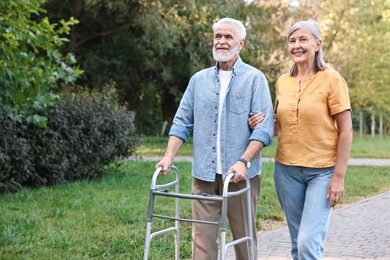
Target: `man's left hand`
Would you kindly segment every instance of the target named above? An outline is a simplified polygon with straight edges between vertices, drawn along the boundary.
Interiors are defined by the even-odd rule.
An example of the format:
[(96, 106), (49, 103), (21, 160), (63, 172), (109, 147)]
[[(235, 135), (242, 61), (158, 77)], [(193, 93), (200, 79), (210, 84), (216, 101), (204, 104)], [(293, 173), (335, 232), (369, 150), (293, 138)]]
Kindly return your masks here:
[(232, 182), (237, 183), (246, 179), (247, 169), (244, 163), (240, 161), (237, 161), (228, 171), (228, 173), (234, 172), (235, 175), (234, 178), (231, 179)]

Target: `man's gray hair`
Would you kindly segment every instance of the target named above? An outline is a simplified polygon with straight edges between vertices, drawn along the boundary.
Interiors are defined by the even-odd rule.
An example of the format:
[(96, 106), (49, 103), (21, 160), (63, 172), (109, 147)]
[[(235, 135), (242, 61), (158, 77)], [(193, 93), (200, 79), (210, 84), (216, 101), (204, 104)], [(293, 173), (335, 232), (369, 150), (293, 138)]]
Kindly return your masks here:
[[(299, 29), (306, 28), (310, 31), (313, 37), (316, 41), (322, 40), (321, 37), (321, 32), (318, 24), (315, 20), (311, 19), (307, 20), (301, 21), (295, 23), (290, 29), (288, 33), (287, 41), (288, 41), (292, 33)], [(327, 65), (324, 58), (322, 50), (322, 46), (320, 46), (319, 50), (315, 53), (314, 70), (316, 72), (321, 71), (326, 69)], [(290, 70), (290, 75), (292, 76), (296, 76), (298, 72), (296, 64), (294, 64)]]
[(212, 28), (215, 35), (216, 30), (223, 24), (230, 24), (234, 25), (236, 29), (237, 35), (239, 38), (239, 40), (244, 40), (246, 37), (246, 29), (242, 22), (238, 20), (231, 18), (223, 18), (213, 24)]

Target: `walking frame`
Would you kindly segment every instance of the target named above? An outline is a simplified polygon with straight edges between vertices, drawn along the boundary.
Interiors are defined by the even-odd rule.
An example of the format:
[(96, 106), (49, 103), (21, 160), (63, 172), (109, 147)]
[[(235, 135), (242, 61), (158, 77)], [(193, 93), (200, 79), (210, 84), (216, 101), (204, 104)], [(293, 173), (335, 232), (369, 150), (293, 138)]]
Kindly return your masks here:
[[(246, 187), (240, 190), (233, 192), (229, 192), (228, 188), (230, 181), (234, 176), (234, 173), (228, 174), (224, 182), (223, 191), (223, 195), (211, 195), (207, 194), (197, 195), (179, 193), (179, 173), (176, 167), (172, 165), (171, 168), (175, 175), (174, 181), (163, 184), (157, 184), (157, 179), (163, 168), (161, 167), (155, 170), (152, 179), (147, 217), (146, 236), (144, 250), (144, 260), (148, 260), (151, 240), (155, 237), (170, 232), (174, 232), (175, 244), (175, 260), (179, 260), (180, 246), (180, 227), (179, 223), (182, 221), (185, 222), (200, 223), (220, 226), (220, 260), (225, 260), (226, 256), (226, 252), (229, 247), (248, 241), (249, 243), (250, 260), (254, 260), (254, 247), (252, 210), (250, 184), (249, 178), (246, 179)], [(246, 236), (226, 243), (227, 219), (227, 215), (228, 199), (233, 196), (238, 196), (245, 193), (247, 194), (248, 220), (249, 234)], [(179, 205), (180, 199), (201, 200), (218, 201), (222, 202), (221, 220), (216, 222), (212, 221), (189, 219), (185, 219), (180, 217)], [(163, 215), (154, 214), (155, 196), (162, 196), (175, 198), (175, 215), (174, 217)], [(175, 222), (175, 226), (164, 229), (151, 233), (152, 227), (152, 221), (153, 217), (174, 220)], [(175, 191), (171, 192), (167, 189), (175, 185)]]

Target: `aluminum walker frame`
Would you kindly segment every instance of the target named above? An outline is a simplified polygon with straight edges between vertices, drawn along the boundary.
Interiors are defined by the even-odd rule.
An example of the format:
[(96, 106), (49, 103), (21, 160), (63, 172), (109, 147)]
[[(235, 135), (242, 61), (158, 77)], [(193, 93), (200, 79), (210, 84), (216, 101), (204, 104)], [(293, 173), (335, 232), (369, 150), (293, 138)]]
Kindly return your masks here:
[[(208, 224), (213, 225), (220, 225), (221, 234), (220, 237), (220, 260), (225, 260), (226, 256), (226, 252), (228, 248), (237, 244), (247, 241), (249, 242), (249, 247), (250, 259), (254, 260), (254, 243), (252, 223), (253, 223), (252, 214), (250, 183), (249, 178), (246, 179), (246, 187), (240, 190), (233, 192), (229, 192), (228, 188), (230, 181), (235, 175), (232, 173), (228, 174), (224, 182), (223, 191), (223, 195), (211, 195), (207, 194), (197, 195), (179, 193), (179, 173), (176, 167), (172, 165), (171, 168), (175, 175), (175, 180), (171, 182), (163, 184), (157, 184), (157, 178), (162, 170), (164, 168), (160, 167), (154, 172), (150, 191), (149, 204), (147, 216), (146, 236), (144, 250), (144, 260), (148, 260), (151, 239), (157, 236), (170, 232), (174, 232), (175, 242), (175, 260), (179, 260), (180, 246), (180, 221)], [(234, 196), (240, 195), (246, 193), (247, 195), (247, 199), (249, 235), (226, 243), (227, 219), (228, 198)], [(222, 208), (221, 219), (217, 222), (211, 221), (180, 218), (179, 203), (180, 199), (219, 201), (222, 201)], [(175, 217), (154, 214), (154, 208), (155, 196), (171, 197), (175, 198)], [(175, 226), (164, 229), (151, 233), (153, 217), (174, 220), (175, 222)], [(175, 192), (170, 192), (167, 188), (171, 187), (175, 185)]]

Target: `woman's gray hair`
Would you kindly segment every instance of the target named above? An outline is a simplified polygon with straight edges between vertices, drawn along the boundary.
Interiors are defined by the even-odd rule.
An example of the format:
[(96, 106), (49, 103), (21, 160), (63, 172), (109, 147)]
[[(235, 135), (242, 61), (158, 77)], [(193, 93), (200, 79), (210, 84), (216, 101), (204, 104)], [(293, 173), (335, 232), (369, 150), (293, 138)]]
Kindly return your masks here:
[(231, 24), (235, 26), (237, 33), (238, 38), (239, 36), (239, 40), (245, 40), (246, 36), (246, 29), (242, 22), (238, 20), (231, 18), (223, 18), (221, 19), (212, 25), (212, 28), (215, 35), (216, 30), (223, 24)]
[[(307, 20), (301, 21), (295, 23), (289, 30), (287, 39), (288, 41), (292, 33), (299, 29), (306, 28), (310, 31), (313, 37), (316, 41), (322, 40), (321, 36), (321, 32), (318, 24), (315, 20), (311, 19)], [(325, 61), (322, 50), (322, 46), (320, 46), (319, 50), (315, 53), (314, 68), (313, 68), (316, 74), (319, 71), (325, 70), (328, 67)], [(294, 63), (290, 70), (290, 76), (296, 76), (298, 72), (298, 69), (296, 64)]]

